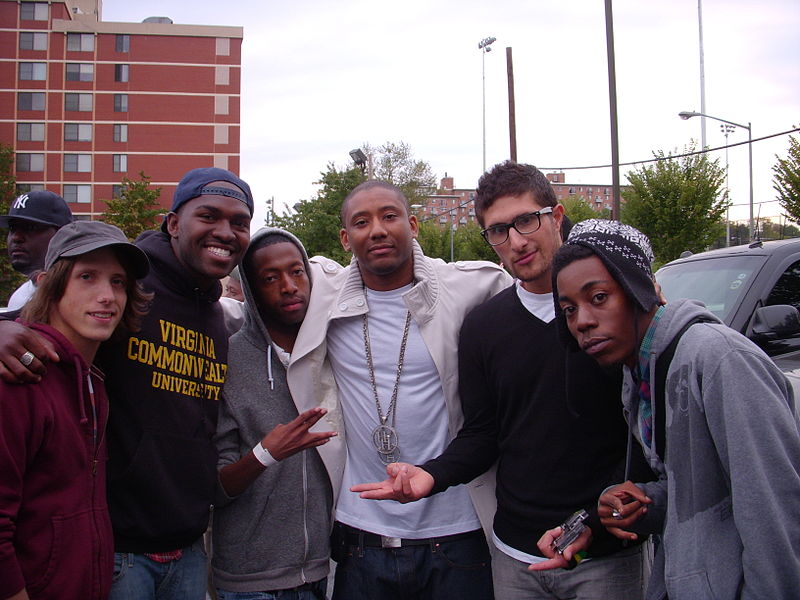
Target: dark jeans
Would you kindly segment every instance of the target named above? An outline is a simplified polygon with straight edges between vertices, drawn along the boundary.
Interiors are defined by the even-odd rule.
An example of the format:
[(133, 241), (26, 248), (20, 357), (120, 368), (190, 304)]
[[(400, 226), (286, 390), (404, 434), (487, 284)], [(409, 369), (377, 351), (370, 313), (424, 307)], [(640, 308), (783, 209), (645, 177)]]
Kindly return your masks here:
[(492, 600), (491, 558), (487, 544), (482, 532), (477, 530), (474, 535), (450, 541), (433, 540), (425, 545), (412, 545), (395, 548), (385, 548), (354, 544), (344, 535), (341, 525), (336, 523), (332, 544), (332, 557), (337, 563), (332, 600)]
[(289, 590), (281, 590), (269, 592), (232, 592), (217, 588), (217, 596), (218, 600), (324, 600), (326, 597), (327, 577), (317, 582), (305, 585)]

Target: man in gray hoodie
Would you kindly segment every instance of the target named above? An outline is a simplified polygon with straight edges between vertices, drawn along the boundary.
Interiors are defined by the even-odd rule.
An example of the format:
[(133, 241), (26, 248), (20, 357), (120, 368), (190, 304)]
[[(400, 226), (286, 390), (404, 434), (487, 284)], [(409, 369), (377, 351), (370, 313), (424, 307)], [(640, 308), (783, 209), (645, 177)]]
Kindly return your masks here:
[(315, 447), (326, 443), (337, 433), (308, 431), (327, 411), (316, 407), (299, 414), (286, 383), (286, 368), (310, 301), (311, 282), (309, 261), (302, 244), (291, 234), (280, 229), (263, 228), (254, 235), (239, 270), (244, 294), (244, 326), (230, 339), (228, 369), (215, 439), (219, 453), (219, 478), (224, 495), (214, 510), (212, 571), (220, 600), (257, 597), (276, 598), (289, 590), (297, 600), (324, 598), (329, 562), (333, 490)]
[[(577, 224), (554, 259), (553, 270), (557, 317), (579, 347), (602, 365), (624, 364), (625, 378), (622, 398), (625, 416), (659, 481), (645, 484), (628, 481), (606, 491), (599, 500), (598, 512), (604, 525), (621, 539), (635, 539), (637, 533), (663, 532), (646, 598), (671, 600), (797, 598), (800, 583), (800, 423), (791, 386), (776, 365), (754, 343), (722, 323), (699, 302), (684, 299), (660, 306), (651, 271), (652, 252), (647, 237), (631, 227), (614, 221), (592, 220)], [(562, 565), (587, 542), (588, 533), (557, 557), (549, 546), (558, 528), (544, 534), (538, 547), (553, 557), (552, 566)], [(661, 372), (664, 376), (663, 393), (657, 393)]]

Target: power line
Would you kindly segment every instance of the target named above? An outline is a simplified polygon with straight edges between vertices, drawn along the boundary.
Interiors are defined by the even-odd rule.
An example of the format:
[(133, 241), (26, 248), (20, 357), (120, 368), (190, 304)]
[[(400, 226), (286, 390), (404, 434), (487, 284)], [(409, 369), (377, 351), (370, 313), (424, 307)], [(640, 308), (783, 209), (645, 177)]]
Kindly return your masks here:
[[(635, 161), (620, 163), (620, 166), (630, 166), (651, 163), (697, 155), (708, 153), (744, 145), (751, 143), (749, 140), (735, 143), (686, 153), (656, 157), (652, 159)], [(577, 167), (537, 167), (542, 171), (590, 170), (591, 169), (610, 168), (614, 165), (607, 164), (605, 165), (579, 166)], [(753, 139), (752, 143), (794, 133), (800, 131), (800, 127), (781, 132)]]

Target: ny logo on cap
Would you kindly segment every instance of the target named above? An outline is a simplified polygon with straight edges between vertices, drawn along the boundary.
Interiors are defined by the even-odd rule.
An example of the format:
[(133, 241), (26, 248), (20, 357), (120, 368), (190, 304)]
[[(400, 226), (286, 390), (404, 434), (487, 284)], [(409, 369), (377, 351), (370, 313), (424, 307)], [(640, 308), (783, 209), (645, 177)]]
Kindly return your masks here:
[(28, 194), (24, 194), (18, 197), (17, 197), (12, 207), (14, 209), (26, 209), (26, 203), (29, 197)]

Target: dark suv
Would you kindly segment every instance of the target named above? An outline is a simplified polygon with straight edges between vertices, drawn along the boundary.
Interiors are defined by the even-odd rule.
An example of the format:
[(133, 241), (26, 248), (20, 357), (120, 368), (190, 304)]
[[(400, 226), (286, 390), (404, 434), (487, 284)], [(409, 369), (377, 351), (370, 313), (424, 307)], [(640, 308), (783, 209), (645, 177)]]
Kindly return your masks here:
[(695, 254), (670, 262), (657, 271), (656, 276), (668, 301), (683, 298), (699, 299), (712, 312), (728, 325), (745, 335), (765, 350), (791, 379), (797, 393), (800, 388), (800, 274), (800, 238), (779, 241), (757, 242), (750, 245), (731, 247)]

